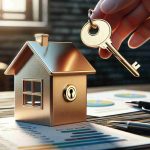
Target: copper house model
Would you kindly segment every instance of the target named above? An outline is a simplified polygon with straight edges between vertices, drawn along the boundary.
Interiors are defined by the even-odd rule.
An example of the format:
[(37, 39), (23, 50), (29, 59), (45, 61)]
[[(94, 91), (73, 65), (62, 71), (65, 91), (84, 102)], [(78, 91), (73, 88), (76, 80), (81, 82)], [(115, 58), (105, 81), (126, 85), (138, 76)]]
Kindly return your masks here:
[(87, 120), (86, 119), (87, 83), (87, 74), (95, 73), (95, 70), (80, 52), (74, 46), (71, 42), (56, 42), (48, 41), (48, 34), (36, 34), (36, 41), (27, 41), (12, 62), (8, 67), (5, 72), (6, 75), (14, 75), (15, 104), (15, 118), (16, 120), (52, 126), (56, 125), (72, 123), (79, 122)]

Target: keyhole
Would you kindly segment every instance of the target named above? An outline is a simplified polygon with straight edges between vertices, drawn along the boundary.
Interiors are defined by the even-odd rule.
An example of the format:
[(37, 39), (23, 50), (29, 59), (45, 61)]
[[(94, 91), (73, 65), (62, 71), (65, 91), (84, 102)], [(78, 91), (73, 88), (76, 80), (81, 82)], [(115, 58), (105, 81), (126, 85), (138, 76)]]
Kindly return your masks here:
[(73, 89), (70, 89), (70, 95), (72, 99), (73, 97)]
[(77, 95), (77, 91), (75, 86), (73, 85), (69, 85), (64, 89), (63, 93), (64, 99), (71, 102), (75, 100)]

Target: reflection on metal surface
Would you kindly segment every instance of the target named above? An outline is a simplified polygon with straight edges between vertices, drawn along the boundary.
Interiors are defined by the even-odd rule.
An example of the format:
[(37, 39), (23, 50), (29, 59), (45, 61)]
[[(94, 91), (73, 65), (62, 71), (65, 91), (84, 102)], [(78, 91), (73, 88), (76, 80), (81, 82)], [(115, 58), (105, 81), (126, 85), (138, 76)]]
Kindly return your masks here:
[[(47, 48), (46, 46), (42, 46), (38, 43), (33, 41), (28, 41), (30, 42), (27, 42), (18, 54), (5, 72), (5, 74), (10, 75), (16, 74), (31, 56), (34, 53), (37, 57), (41, 62), (50, 75), (59, 74), (82, 74), (95, 73), (95, 70), (89, 63), (85, 58), (74, 46), (71, 42), (49, 42)], [(21, 67), (17, 68), (16, 66), (21, 62), (17, 60), (22, 60), (22, 62), (24, 62)], [(26, 54), (26, 58), (25, 56)]]
[(75, 50), (70, 50), (70, 52), (64, 55), (61, 55), (63, 56), (59, 58), (58, 61), (58, 66), (57, 70), (69, 71), (72, 70), (75, 65), (75, 61), (77, 61), (78, 56), (76, 55), (78, 54), (73, 51)]
[[(58, 76), (50, 76), (51, 79), (52, 77), (52, 86), (51, 84), (52, 94), (51, 92), (52, 97), (51, 110), (52, 110), (51, 114), (51, 118), (52, 122), (51, 123), (53, 126), (56, 125), (72, 123), (84, 121), (86, 121), (86, 109), (87, 95), (86, 91), (87, 87), (86, 83), (87, 81), (86, 75), (60, 75)], [(69, 101), (64, 99), (64, 97), (63, 93), (65, 88), (68, 87), (68, 93), (70, 88), (69, 85), (76, 88), (76, 92), (76, 96), (74, 100), (70, 102)], [(68, 96), (70, 97), (70, 93)], [(71, 95), (74, 96), (75, 96), (75, 95)]]

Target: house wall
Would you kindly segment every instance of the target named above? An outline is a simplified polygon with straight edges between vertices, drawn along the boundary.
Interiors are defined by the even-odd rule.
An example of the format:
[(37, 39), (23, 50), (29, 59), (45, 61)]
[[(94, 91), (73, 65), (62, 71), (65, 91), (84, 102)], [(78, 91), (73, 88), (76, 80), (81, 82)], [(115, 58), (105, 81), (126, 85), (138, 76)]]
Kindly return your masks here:
[[(47, 72), (40, 63), (34, 55), (33, 55), (20, 71), (15, 77), (15, 116), (16, 120), (29, 121), (38, 123), (43, 124), (49, 125), (50, 115), (50, 80), (49, 76)], [(36, 107), (27, 106), (23, 105), (23, 93), (22, 95), (23, 89), (23, 83), (22, 79), (24, 78), (39, 79), (43, 79), (43, 109)]]
[[(52, 90), (53, 95), (51, 107), (53, 107), (53, 109), (51, 109), (52, 119), (51, 125), (58, 125), (62, 124), (73, 123), (77, 122), (86, 121), (86, 111), (87, 93), (86, 89), (87, 85), (87, 80), (86, 75), (61, 75), (57, 76), (51, 77), (51, 84), (53, 87), (53, 92)], [(71, 102), (68, 102), (68, 101), (64, 99), (63, 94), (64, 89), (68, 86), (66, 85), (74, 85), (76, 88), (76, 92), (77, 96), (75, 100)]]

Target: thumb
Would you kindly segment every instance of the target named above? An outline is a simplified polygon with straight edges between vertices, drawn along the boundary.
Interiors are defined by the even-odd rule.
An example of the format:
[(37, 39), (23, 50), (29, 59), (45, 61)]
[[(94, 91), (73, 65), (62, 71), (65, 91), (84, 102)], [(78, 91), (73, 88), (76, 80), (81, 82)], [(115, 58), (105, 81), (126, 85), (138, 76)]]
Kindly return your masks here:
[(134, 3), (138, 3), (136, 2), (140, 0), (104, 0), (101, 5), (101, 11), (106, 14), (112, 14), (117, 12), (121, 10), (126, 8)]

